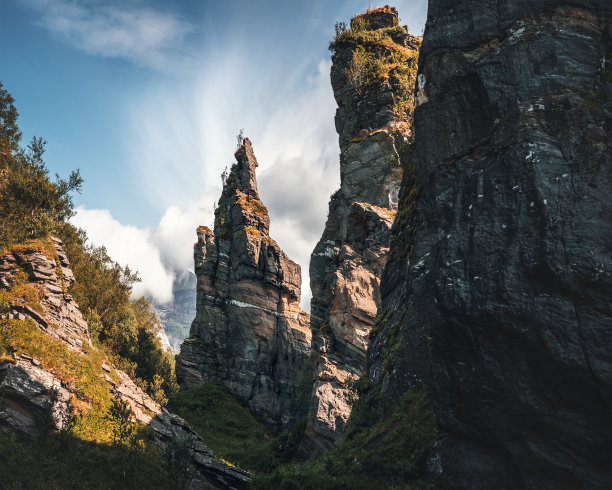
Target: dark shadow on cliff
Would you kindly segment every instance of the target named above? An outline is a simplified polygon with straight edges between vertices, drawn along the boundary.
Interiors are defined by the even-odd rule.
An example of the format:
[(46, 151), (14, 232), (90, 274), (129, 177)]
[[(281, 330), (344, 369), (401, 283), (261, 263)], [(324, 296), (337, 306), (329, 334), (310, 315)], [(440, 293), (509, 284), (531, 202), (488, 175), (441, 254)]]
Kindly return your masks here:
[(39, 439), (17, 434), (5, 434), (0, 432), (0, 490), (23, 489), (47, 489), (52, 488), (73, 489), (120, 489), (131, 488), (164, 489), (178, 488), (163, 466), (162, 460), (149, 450), (142, 448), (130, 448), (84, 441), (64, 432), (52, 432)]
[(436, 423), (425, 388), (414, 388), (396, 399), (390, 399), (376, 394), (365, 376), (357, 385), (361, 398), (355, 404), (345, 432), (346, 438), (336, 449), (325, 454), (320, 454), (303, 463), (294, 462), (279, 467), (267, 475), (254, 475), (253, 489), (363, 489), (382, 488), (427, 489), (436, 488), (436, 482), (426, 480), (426, 473), (429, 454), (437, 436)]

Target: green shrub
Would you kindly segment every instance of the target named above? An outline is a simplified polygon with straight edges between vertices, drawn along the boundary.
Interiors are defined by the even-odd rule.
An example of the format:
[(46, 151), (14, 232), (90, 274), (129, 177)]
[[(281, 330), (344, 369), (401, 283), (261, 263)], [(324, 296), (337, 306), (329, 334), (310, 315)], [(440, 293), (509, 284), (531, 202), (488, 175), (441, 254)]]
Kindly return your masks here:
[[(293, 463), (280, 466), (269, 474), (255, 474), (252, 488), (259, 489), (273, 488), (286, 489), (360, 489), (383, 488), (421, 489), (432, 488), (432, 484), (424, 481), (426, 457), (436, 438), (436, 425), (425, 388), (414, 388), (405, 393), (399, 400), (377, 399), (370, 396), (368, 402), (363, 391), (361, 399), (355, 405), (345, 431), (346, 440), (334, 450), (324, 455), (320, 455), (302, 463)], [(363, 390), (370, 390), (370, 384), (366, 378), (355, 384)]]
[(345, 71), (346, 76), (348, 81), (355, 91), (362, 96), (369, 85), (379, 78), (380, 73), (384, 68), (385, 64), (383, 60), (371, 52), (366, 51), (363, 46), (358, 46), (353, 50), (352, 58)]
[(34, 439), (16, 434), (8, 435), (0, 431), (0, 488), (7, 490), (27, 489), (32, 490), (63, 489), (100, 489), (165, 489), (172, 488), (172, 482), (163, 466), (160, 458), (150, 451), (84, 441), (68, 433), (51, 433), (41, 439)]
[(244, 469), (257, 472), (266, 472), (279, 464), (275, 441), (277, 435), (254, 417), (243, 402), (233, 395), (223, 386), (212, 383), (171, 395), (167, 408), (183, 417), (200, 434), (207, 445), (220, 457)]

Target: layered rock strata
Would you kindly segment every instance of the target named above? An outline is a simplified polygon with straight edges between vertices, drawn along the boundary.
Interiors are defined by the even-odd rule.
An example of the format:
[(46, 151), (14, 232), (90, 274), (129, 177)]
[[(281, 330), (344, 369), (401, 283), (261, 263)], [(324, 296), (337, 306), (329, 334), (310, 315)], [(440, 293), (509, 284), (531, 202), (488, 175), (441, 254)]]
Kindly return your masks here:
[(227, 177), (215, 214), (214, 232), (204, 226), (197, 229), (198, 240), (194, 250), (197, 285), (196, 316), (191, 326), (190, 337), (182, 344), (176, 367), (178, 382), (184, 390), (205, 382), (219, 382), (247, 402), (250, 409), (274, 425), (285, 425), (292, 421), (293, 405), (297, 395), (296, 386), (309, 355), (311, 338), (308, 315), (300, 310), (301, 271), (299, 265), (290, 260), (269, 235), (269, 215), (258, 194), (255, 170), (258, 165), (250, 141), (246, 138), (235, 154), (236, 161)]
[(39, 292), (41, 311), (35, 309), (23, 302), (18, 302), (11, 305), (11, 310), (8, 314), (8, 318), (20, 319), (31, 318), (47, 333), (67, 343), (71, 349), (83, 352), (83, 343), (91, 345), (87, 324), (83, 318), (80, 310), (71, 295), (67, 293), (68, 289), (75, 281), (74, 276), (70, 268), (68, 259), (61, 246), (60, 239), (52, 238), (56, 248), (56, 258), (50, 258), (42, 251), (36, 248), (24, 248), (14, 255), (10, 253), (0, 257), (0, 288), (10, 288), (14, 286), (16, 279), (16, 275), (20, 270), (26, 273), (30, 282), (36, 285)]
[[(67, 292), (67, 287), (75, 281), (60, 240), (54, 239), (55, 257), (49, 257), (45, 251), (26, 247), (0, 257), (0, 288), (11, 289), (24, 273), (27, 277), (27, 282), (39, 292), (39, 302), (33, 306), (17, 299), (10, 304), (8, 312), (3, 315), (4, 320), (32, 321), (39, 329), (64, 343), (79, 356), (86, 356), (94, 347), (90, 343), (88, 327), (77, 304)], [(3, 355), (0, 361), (0, 431), (16, 431), (36, 438), (53, 429), (63, 430), (68, 420), (71, 401), (80, 398), (76, 382), (63, 380), (54, 373), (44, 369), (42, 361), (24, 352), (15, 355)], [(173, 441), (190, 440), (191, 463), (197, 472), (191, 488), (245, 488), (250, 480), (250, 473), (231, 466), (216, 458), (200, 437), (184, 420), (160, 406), (135, 384), (129, 376), (109, 362), (103, 360), (100, 368), (105, 375), (99, 381), (105, 384), (130, 407), (132, 422), (151, 426), (151, 438), (160, 448)]]
[(481, 2), (431, 0), (420, 61), (415, 127), (418, 161), (418, 184), (406, 183), (398, 212), (406, 214), (406, 223), (398, 231), (394, 262), (387, 267), (382, 286), (384, 320), (369, 353), (369, 374), (383, 397), (392, 398), (424, 381), (431, 395), (441, 435), (432, 467), (445, 488), (508, 489), (611, 488), (612, 328), (612, 209), (609, 204), (612, 191), (612, 4), (607, 0), (564, 2), (552, 0)]
[(352, 18), (350, 30), (340, 33), (332, 43), (333, 55), (331, 82), (338, 107), (335, 121), (339, 136), (341, 187), (331, 198), (328, 217), (323, 234), (311, 257), (310, 272), (312, 294), (311, 315), (314, 379), (302, 449), (306, 453), (333, 448), (342, 437), (342, 429), (349, 416), (355, 393), (350, 384), (358, 378), (365, 369), (369, 333), (375, 319), (380, 300), (379, 283), (389, 248), (391, 228), (395, 215), (402, 172), (400, 150), (408, 144), (411, 132), (410, 124), (416, 60), (419, 41), (398, 24), (397, 10), (386, 6)]

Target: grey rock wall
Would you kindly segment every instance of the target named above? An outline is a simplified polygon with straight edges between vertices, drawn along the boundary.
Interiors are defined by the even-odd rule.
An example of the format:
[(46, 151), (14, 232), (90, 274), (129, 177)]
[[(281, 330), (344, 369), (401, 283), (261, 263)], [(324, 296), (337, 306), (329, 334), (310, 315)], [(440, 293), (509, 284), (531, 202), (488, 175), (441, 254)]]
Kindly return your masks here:
[(236, 153), (237, 162), (228, 175), (216, 210), (214, 232), (205, 227), (198, 228), (198, 240), (194, 252), (197, 287), (196, 316), (191, 326), (190, 337), (182, 344), (176, 367), (178, 380), (183, 390), (208, 382), (219, 382), (248, 403), (249, 408), (273, 425), (285, 426), (293, 422), (298, 381), (310, 354), (309, 316), (300, 310), (301, 271), (299, 265), (289, 259), (269, 235), (269, 218), (267, 210), (259, 198), (255, 170), (258, 165), (250, 141), (246, 138)]
[[(438, 445), (439, 477), (446, 488), (519, 488), (540, 489), (612, 487), (611, 429), (612, 365), (612, 138), (612, 4), (608, 1), (505, 1), (494, 2), (431, 0), (420, 60), (415, 127), (418, 158), (418, 180), (404, 185), (399, 213), (411, 209), (408, 222), (397, 230), (394, 267), (387, 266), (382, 287), (384, 323), (369, 352), (369, 375), (385, 396), (394, 396), (424, 381), (431, 395), (441, 435)], [(409, 185), (418, 190), (418, 199), (406, 192)]]
[[(370, 331), (374, 323), (380, 301), (379, 285), (389, 249), (391, 230), (397, 208), (402, 171), (399, 146), (408, 144), (411, 134), (410, 114), (397, 109), (402, 90), (410, 90), (410, 81), (403, 86), (400, 80), (412, 62), (416, 63), (419, 41), (398, 24), (397, 10), (385, 6), (357, 16), (350, 21), (354, 29), (347, 35), (340, 35), (336, 40), (332, 59), (331, 82), (338, 107), (335, 120), (339, 136), (341, 187), (331, 198), (325, 229), (311, 256), (310, 275), (312, 293), (311, 312), (314, 381), (308, 410), (306, 430), (300, 449), (305, 454), (331, 449), (342, 440), (342, 430), (351, 413), (351, 406), (357, 396), (351, 385), (365, 370)], [(387, 75), (375, 74), (379, 78), (359, 87), (348, 75), (356, 53), (361, 49), (384, 66)], [(361, 38), (356, 26), (360, 21), (367, 32)], [(402, 68), (392, 63), (394, 56), (401, 60)]]

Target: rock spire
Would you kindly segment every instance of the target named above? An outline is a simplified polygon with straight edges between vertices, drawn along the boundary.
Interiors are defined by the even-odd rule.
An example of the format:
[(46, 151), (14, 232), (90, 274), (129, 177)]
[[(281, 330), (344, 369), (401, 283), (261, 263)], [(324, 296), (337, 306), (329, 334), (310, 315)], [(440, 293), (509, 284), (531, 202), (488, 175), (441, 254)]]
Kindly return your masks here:
[(412, 88), (414, 80), (419, 41), (398, 24), (397, 11), (389, 6), (371, 10), (352, 19), (350, 30), (338, 33), (330, 48), (334, 51), (331, 73), (332, 86), (337, 104), (336, 127), (339, 135), (341, 187), (331, 198), (328, 217), (323, 234), (311, 256), (310, 273), (312, 294), (311, 323), (313, 334), (313, 357), (314, 381), (302, 449), (305, 454), (332, 448), (342, 437), (342, 429), (349, 416), (355, 394), (350, 385), (365, 369), (370, 330), (373, 326), (380, 300), (379, 283), (387, 257), (403, 171), (401, 153), (409, 144), (411, 133)]
[(222, 194), (215, 212), (214, 232), (204, 226), (197, 229), (198, 241), (194, 247), (195, 269), (197, 277), (196, 317), (191, 326), (190, 337), (183, 343), (176, 367), (178, 380), (182, 388), (189, 388), (205, 382), (219, 382), (246, 401), (251, 409), (274, 425), (285, 425), (292, 421), (297, 384), (310, 352), (309, 316), (300, 310), (301, 271), (299, 265), (290, 260), (270, 236), (268, 211), (259, 197), (255, 172), (258, 165), (250, 140), (245, 138), (235, 154), (236, 161), (225, 180)]

